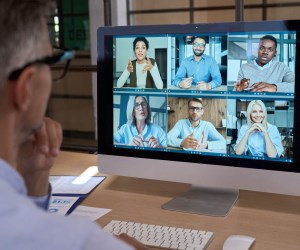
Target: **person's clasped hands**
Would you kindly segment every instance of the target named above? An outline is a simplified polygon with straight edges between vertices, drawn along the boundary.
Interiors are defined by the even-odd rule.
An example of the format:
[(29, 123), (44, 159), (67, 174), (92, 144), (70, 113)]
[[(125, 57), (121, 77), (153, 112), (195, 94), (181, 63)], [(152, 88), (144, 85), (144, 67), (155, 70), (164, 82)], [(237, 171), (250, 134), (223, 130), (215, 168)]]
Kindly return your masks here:
[(260, 132), (264, 134), (266, 131), (265, 127), (261, 124), (263, 123), (253, 123), (251, 127), (249, 128), (247, 132), (249, 133), (256, 132)]

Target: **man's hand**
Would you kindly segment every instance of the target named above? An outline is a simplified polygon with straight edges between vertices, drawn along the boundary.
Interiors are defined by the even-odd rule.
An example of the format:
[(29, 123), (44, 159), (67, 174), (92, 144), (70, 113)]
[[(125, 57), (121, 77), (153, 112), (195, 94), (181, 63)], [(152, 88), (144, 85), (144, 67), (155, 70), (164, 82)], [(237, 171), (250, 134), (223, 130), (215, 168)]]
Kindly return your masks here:
[(135, 239), (131, 237), (124, 233), (121, 234), (117, 237), (133, 247), (137, 250), (150, 250), (149, 248), (145, 246), (141, 243)]
[(193, 77), (188, 77), (190, 78), (186, 78), (182, 80), (179, 84), (179, 86), (180, 88), (187, 89), (191, 87), (192, 83)]
[(235, 86), (235, 90), (239, 92), (244, 91), (244, 89), (248, 88), (250, 83), (250, 79), (248, 79), (244, 78), (240, 80), (235, 84), (234, 88)]
[(148, 71), (152, 71), (150, 70), (154, 67), (153, 66), (151, 62), (151, 60), (146, 57), (145, 60), (146, 60), (146, 64), (143, 69), (142, 73), (144, 73)]
[(203, 81), (199, 81), (201, 82), (197, 82), (197, 89), (202, 90), (210, 90), (212, 88), (210, 83), (208, 83)]
[(57, 155), (58, 155), (62, 140), (62, 129), (60, 124), (49, 118), (44, 118), (43, 124), (30, 138), (20, 146), (17, 158), (17, 169), (23, 177), (25, 181), (29, 195), (34, 196), (42, 196), (48, 194), (48, 183), (49, 173), (52, 166)]
[(127, 66), (128, 73), (129, 72), (133, 72), (134, 69), (132, 63), (131, 59), (129, 59)]
[(259, 82), (252, 85), (251, 93), (252, 92), (277, 92), (277, 86), (274, 84), (263, 82)]
[(182, 141), (180, 146), (184, 148), (191, 148), (196, 149), (197, 145), (198, 147), (198, 142), (196, 138), (193, 135), (193, 133), (188, 136)]
[(206, 139), (206, 136), (203, 130), (202, 134), (202, 138), (201, 142), (197, 147), (196, 149), (207, 149), (208, 147), (208, 143)]

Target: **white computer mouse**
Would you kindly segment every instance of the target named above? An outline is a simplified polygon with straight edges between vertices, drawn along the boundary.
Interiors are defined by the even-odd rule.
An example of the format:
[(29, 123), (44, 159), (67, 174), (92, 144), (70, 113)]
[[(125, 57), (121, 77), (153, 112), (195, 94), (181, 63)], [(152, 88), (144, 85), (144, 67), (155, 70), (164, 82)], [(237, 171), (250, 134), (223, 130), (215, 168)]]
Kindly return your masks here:
[(255, 240), (255, 238), (249, 236), (243, 235), (230, 235), (225, 241), (223, 245), (223, 250), (247, 250), (251, 247)]

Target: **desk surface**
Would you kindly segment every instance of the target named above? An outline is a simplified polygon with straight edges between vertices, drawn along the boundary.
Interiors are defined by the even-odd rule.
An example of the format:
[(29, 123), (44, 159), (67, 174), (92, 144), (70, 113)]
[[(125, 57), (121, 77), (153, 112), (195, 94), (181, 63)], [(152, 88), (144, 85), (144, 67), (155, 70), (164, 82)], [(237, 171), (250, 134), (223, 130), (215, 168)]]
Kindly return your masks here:
[[(90, 196), (83, 201), (82, 205), (113, 209), (110, 213), (100, 218), (97, 222), (104, 227), (111, 219), (128, 220), (144, 223), (148, 223), (197, 229), (211, 231), (215, 232), (215, 237), (207, 250), (221, 250), (224, 241), (229, 235), (236, 234), (245, 234), (256, 238), (256, 243), (250, 250), (287, 250), (299, 250), (300, 244), (300, 197), (271, 194), (247, 191), (241, 190), (238, 201), (226, 217), (212, 217), (165, 210), (160, 207), (172, 198), (182, 193), (188, 189), (190, 185), (184, 184), (124, 177), (108, 176), (108, 178), (93, 191)], [(97, 155), (67, 152), (61, 152), (52, 170), (51, 174), (56, 175), (78, 175), (84, 171), (87, 167), (96, 165)]]

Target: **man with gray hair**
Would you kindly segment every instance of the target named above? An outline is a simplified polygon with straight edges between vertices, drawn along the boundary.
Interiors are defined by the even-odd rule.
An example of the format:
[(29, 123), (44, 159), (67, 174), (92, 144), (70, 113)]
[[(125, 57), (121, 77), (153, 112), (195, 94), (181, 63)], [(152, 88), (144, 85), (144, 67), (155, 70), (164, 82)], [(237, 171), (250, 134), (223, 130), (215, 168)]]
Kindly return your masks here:
[(125, 235), (120, 237), (123, 241), (103, 231), (98, 225), (81, 218), (61, 217), (47, 213), (51, 189), (49, 185), (49, 172), (59, 151), (62, 139), (62, 130), (60, 124), (49, 118), (44, 117), (52, 84), (51, 73), (49, 65), (69, 59), (74, 55), (70, 52), (63, 52), (59, 54), (53, 54), (49, 40), (46, 19), (55, 11), (55, 0), (5, 0), (0, 3), (0, 93), (0, 136), (1, 140), (0, 149), (0, 197), (2, 201), (0, 207), (0, 215), (1, 249), (41, 249), (45, 250), (66, 249), (145, 249), (140, 243)]

